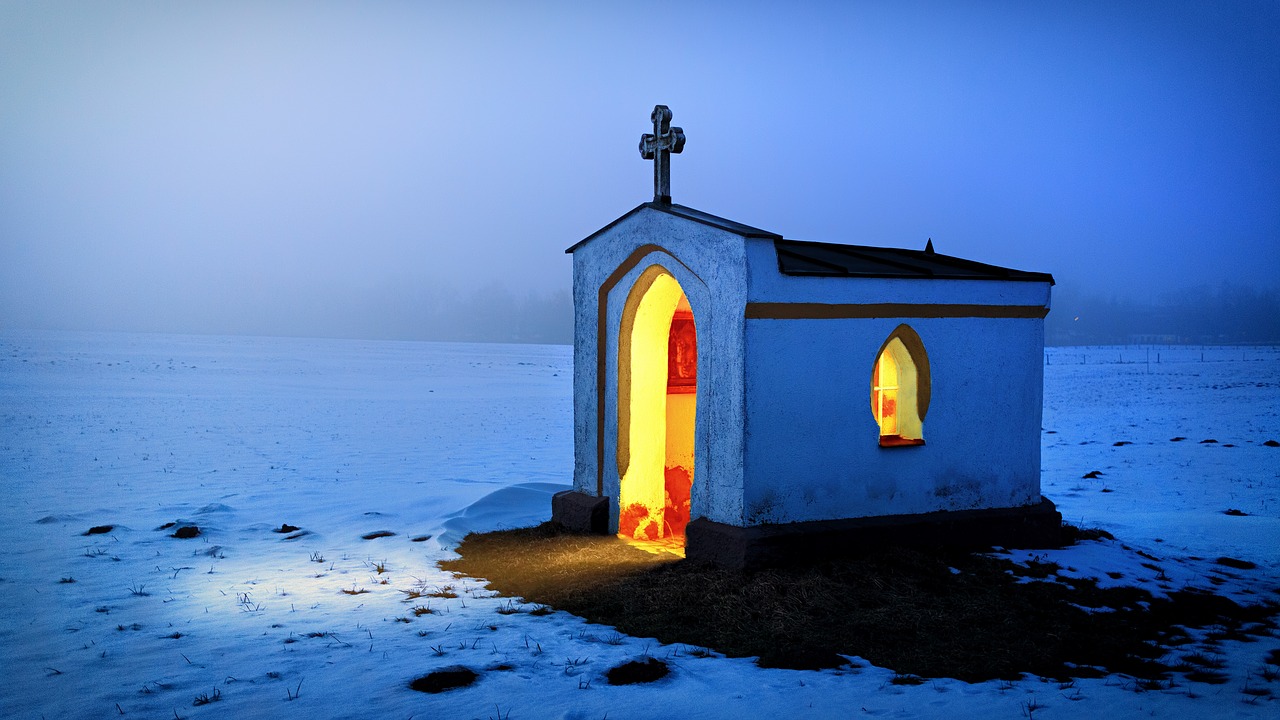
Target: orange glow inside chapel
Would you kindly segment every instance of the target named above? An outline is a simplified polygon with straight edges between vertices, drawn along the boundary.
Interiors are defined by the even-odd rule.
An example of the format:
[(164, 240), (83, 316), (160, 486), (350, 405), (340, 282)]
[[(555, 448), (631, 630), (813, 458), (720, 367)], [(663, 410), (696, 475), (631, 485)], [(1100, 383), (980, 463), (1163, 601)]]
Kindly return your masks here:
[(697, 390), (697, 338), (692, 309), (678, 283), (668, 274), (659, 275), (634, 305), (621, 350), (629, 360), (620, 376), (620, 386), (626, 383), (626, 392), (620, 392), (620, 411), (625, 413), (625, 432), (620, 426), (620, 444), (626, 443), (618, 456), (621, 475), (618, 536), (651, 551), (665, 551), (683, 555), (685, 529), (690, 519), (691, 490), (694, 477), (694, 436)]
[(877, 358), (873, 371), (871, 385), (871, 404), (873, 414), (879, 427), (879, 445), (886, 447), (923, 444), (922, 421), (918, 408), (919, 374), (910, 353), (898, 337), (894, 337), (887, 343)]

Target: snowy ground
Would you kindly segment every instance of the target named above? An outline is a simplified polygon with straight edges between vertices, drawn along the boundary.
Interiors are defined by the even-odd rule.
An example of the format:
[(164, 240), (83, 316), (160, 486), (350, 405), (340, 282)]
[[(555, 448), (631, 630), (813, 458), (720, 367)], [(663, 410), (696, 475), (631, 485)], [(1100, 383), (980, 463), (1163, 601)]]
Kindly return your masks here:
[[(434, 567), (465, 531), (536, 523), (548, 517), (550, 493), (568, 483), (572, 461), (570, 349), (561, 347), (9, 332), (0, 341), (0, 718), (210, 717), (333, 718), (558, 718), (941, 717), (1276, 717), (1280, 684), (1262, 678), (1263, 660), (1280, 639), (1221, 644), (1227, 684), (1184, 683), (1145, 692), (1126, 676), (1076, 681), (1070, 688), (1037, 678), (974, 684), (939, 678), (918, 686), (894, 686), (892, 670), (870, 666), (821, 672), (758, 669), (749, 659), (698, 657), (687, 648), (627, 637), (560, 612), (540, 617)], [(1049, 557), (1069, 573), (1161, 591), (1195, 584), (1244, 600), (1271, 597), (1280, 582), (1280, 449), (1262, 445), (1280, 437), (1280, 349), (1151, 348), (1110, 348), (1062, 348), (1047, 352), (1043, 490), (1072, 522), (1109, 529), (1119, 539), (1014, 558)], [(647, 654), (667, 659), (674, 672), (654, 684), (610, 688), (602, 677), (608, 667)], [(406, 689), (411, 679), (456, 664), (481, 673), (475, 685), (432, 696)], [(1228, 570), (1209, 561), (1225, 555), (1258, 563), (1255, 570)], [(185, 523), (202, 529), (193, 540), (169, 536)]]

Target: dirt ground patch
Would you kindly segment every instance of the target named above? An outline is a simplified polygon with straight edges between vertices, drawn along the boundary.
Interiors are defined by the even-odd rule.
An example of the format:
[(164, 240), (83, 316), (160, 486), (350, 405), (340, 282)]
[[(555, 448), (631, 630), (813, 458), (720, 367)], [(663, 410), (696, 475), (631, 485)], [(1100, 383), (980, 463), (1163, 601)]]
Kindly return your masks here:
[[(894, 548), (870, 550), (860, 556), (803, 567), (745, 573), (720, 569), (635, 549), (617, 538), (566, 534), (550, 522), (539, 527), (470, 535), (459, 546), (460, 559), (442, 562), (441, 568), (484, 579), (496, 592), (569, 612), (634, 636), (713, 649), (730, 656), (758, 656), (760, 666), (807, 669), (845, 665), (845, 655), (858, 656), (902, 674), (976, 681), (1017, 677), (1022, 673), (1063, 679), (1117, 672), (1154, 680), (1185, 670), (1173, 649), (1194, 642), (1184, 628), (1221, 627), (1237, 634), (1270, 635), (1275, 628), (1276, 605), (1241, 606), (1230, 600), (1194, 590), (1175, 592), (1165, 601), (1135, 587), (1099, 589), (1093, 581), (1017, 582), (1034, 571), (1003, 560), (964, 552)], [(1081, 608), (1107, 608), (1101, 613)]]

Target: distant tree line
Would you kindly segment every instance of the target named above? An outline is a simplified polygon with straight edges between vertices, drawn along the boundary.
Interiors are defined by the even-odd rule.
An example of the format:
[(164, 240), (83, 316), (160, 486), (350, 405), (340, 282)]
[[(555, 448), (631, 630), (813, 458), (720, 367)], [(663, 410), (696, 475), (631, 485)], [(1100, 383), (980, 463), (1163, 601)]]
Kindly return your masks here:
[[(1216, 287), (1198, 287), (1146, 300), (1086, 293), (1056, 286), (1051, 311), (1046, 320), (1046, 343), (1052, 345), (1142, 344), (1280, 344), (1280, 289), (1263, 290), (1224, 283)], [(423, 290), (388, 335), (415, 339), (470, 342), (495, 342), (569, 344), (573, 343), (573, 297), (567, 289), (547, 292), (514, 292), (496, 283), (468, 292)]]
[(456, 295), (424, 309), (420, 321), (424, 339), (466, 342), (496, 342), (550, 344), (573, 344), (573, 303), (569, 290), (558, 290), (543, 294), (531, 292), (517, 295), (500, 286), (494, 285), (467, 295)]
[[(1203, 286), (1144, 300), (1086, 293), (1055, 287), (1052, 310), (1046, 320), (1046, 343), (1053, 345), (1140, 344), (1280, 344), (1280, 289), (1263, 290), (1225, 283), (1216, 287)], [(571, 344), (573, 340), (573, 301), (569, 290), (516, 294), (502, 287), (493, 285), (468, 294), (451, 293), (420, 304), (414, 336), (421, 339), (463, 341)]]
[[(512, 288), (494, 281), (487, 285), (463, 289), (429, 283), (385, 285), (373, 288), (340, 288), (324, 304), (309, 303), (294, 315), (264, 319), (262, 327), (233, 328), (229, 331), (277, 335), (282, 324), (293, 335), (381, 339), (558, 344), (573, 343), (573, 297), (567, 288), (539, 292)], [(1051, 313), (1046, 318), (1046, 344), (1053, 345), (1144, 344), (1280, 344), (1280, 289), (1264, 290), (1225, 284), (1215, 287), (1200, 287), (1145, 300), (1093, 293), (1060, 286), (1054, 288)]]
[(216, 332), (389, 340), (571, 344), (573, 339), (573, 310), (571, 293), (566, 288), (546, 291), (514, 290), (496, 282), (476, 288), (460, 289), (438, 283), (391, 283), (374, 287), (336, 286), (329, 295), (290, 306), (265, 308), (260, 318), (242, 318), (240, 324), (205, 331)]
[[(514, 292), (499, 284), (491, 284), (480, 289), (461, 291), (443, 288), (421, 289), (397, 304), (396, 311), (384, 313), (382, 322), (375, 321), (366, 325), (364, 334), (368, 336), (402, 339), (461, 342), (488, 342), (554, 344), (571, 344), (573, 340), (573, 309), (571, 293), (567, 290)], [(380, 325), (380, 330), (369, 332)]]
[(1046, 320), (1046, 343), (1050, 345), (1147, 344), (1280, 344), (1280, 291), (1254, 289), (1225, 283), (1215, 288), (1199, 287), (1145, 301), (1128, 298), (1081, 293), (1058, 287), (1054, 288), (1052, 309)]

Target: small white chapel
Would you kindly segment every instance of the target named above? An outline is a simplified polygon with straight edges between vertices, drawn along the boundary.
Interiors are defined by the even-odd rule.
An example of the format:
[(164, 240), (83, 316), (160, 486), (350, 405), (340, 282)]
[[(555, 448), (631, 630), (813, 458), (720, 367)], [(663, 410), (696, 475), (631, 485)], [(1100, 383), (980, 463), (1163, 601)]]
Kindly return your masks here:
[(935, 253), (931, 240), (922, 250), (798, 241), (671, 202), (670, 155), (682, 151), (686, 138), (666, 106), (657, 106), (639, 149), (654, 164), (655, 196), (568, 249), (574, 261), (574, 488), (553, 498), (553, 519), (574, 532), (611, 533), (728, 567), (759, 567), (839, 554), (865, 545), (887, 543), (1043, 547), (1058, 545), (1062, 517), (1040, 491), (1044, 322), (1054, 278)]

